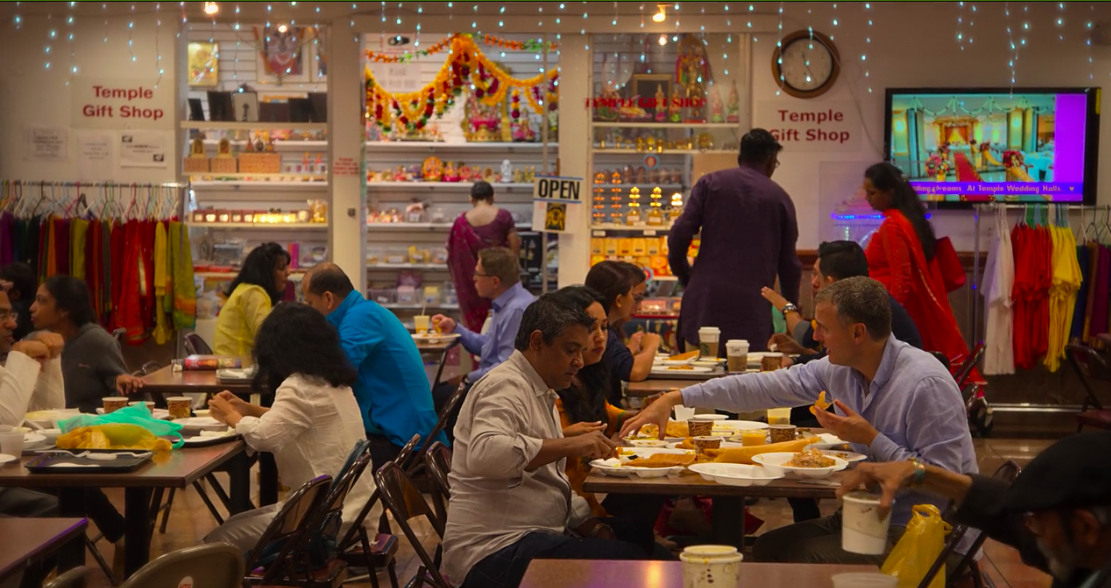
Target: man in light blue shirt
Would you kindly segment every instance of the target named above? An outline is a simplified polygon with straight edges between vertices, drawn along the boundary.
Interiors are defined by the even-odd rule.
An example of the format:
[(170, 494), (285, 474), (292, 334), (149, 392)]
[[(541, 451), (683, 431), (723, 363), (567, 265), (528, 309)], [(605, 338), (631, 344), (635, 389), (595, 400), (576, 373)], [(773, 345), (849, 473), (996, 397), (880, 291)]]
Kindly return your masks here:
[[(886, 462), (912, 459), (959, 473), (977, 473), (977, 463), (960, 392), (948, 371), (932, 356), (891, 336), (891, 316), (885, 288), (878, 282), (861, 276), (838, 281), (822, 289), (816, 299), (816, 337), (828, 350), (825, 358), (783, 370), (720, 378), (668, 393), (625, 424), (621, 437), (647, 423), (658, 423), (663, 431), (673, 406), (707, 407), (737, 412), (814, 403), (823, 389), (835, 399), (836, 413), (816, 411), (821, 425), (875, 461)], [(762, 535), (753, 550), (755, 561), (822, 563), (882, 563), (885, 557), (849, 553), (841, 550), (841, 520), (838, 514), (781, 528)], [(913, 505), (932, 503), (943, 509), (947, 504), (936, 496), (911, 490), (898, 495), (893, 511), (887, 551), (893, 547), (909, 522)]]
[(492, 299), (492, 314), (490, 326), (485, 334), (475, 333), (447, 316), (437, 315), (432, 317), (433, 324), (437, 324), (443, 333), (459, 332), (462, 346), (469, 352), (480, 356), (478, 367), (465, 376), (465, 382), (475, 383), (491, 369), (507, 360), (514, 350), (514, 342), (524, 311), (536, 298), (520, 284), (520, 271), (517, 257), (510, 249), (497, 247), (480, 250), (473, 279), (477, 293), (482, 297)]

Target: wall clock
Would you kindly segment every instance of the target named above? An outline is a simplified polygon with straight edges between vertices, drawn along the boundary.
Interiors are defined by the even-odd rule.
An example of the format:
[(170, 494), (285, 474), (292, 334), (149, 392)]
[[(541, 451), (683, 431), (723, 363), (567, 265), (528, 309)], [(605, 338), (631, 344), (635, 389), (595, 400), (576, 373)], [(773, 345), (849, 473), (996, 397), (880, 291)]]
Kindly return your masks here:
[(803, 30), (792, 33), (784, 37), (772, 55), (772, 71), (776, 84), (785, 92), (794, 97), (807, 99), (822, 95), (832, 87), (838, 77), (840, 69), (840, 59), (838, 51), (829, 37), (816, 31)]

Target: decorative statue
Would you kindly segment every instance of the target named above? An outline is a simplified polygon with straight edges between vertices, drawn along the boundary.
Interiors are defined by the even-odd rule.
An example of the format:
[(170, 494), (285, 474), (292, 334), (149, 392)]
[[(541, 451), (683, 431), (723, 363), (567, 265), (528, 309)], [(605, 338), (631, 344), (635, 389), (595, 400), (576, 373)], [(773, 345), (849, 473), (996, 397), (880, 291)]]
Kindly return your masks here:
[(501, 183), (511, 183), (513, 178), (513, 167), (509, 159), (505, 159), (502, 163), (500, 168), (501, 172)]
[(655, 118), (656, 122), (665, 122), (667, 113), (667, 99), (661, 84), (658, 84), (655, 96), (655, 112), (656, 110)]
[(710, 122), (715, 123), (721, 123), (725, 122), (724, 107), (720, 95), (716, 86), (712, 86), (710, 90)]
[(739, 122), (739, 112), (740, 110), (739, 95), (735, 79), (731, 87), (726, 111), (727, 113), (726, 122), (733, 123)]
[(668, 122), (674, 123), (678, 123), (682, 122), (681, 108), (679, 105), (681, 101), (680, 90), (678, 85), (673, 85), (671, 96), (667, 109)]

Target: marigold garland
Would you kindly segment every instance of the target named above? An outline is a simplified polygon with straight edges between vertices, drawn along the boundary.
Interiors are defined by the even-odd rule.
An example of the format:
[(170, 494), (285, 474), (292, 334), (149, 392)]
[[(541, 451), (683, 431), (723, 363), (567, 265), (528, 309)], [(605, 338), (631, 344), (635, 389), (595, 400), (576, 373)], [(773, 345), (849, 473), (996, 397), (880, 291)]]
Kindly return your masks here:
[[(552, 70), (527, 79), (520, 79), (512, 77), (483, 55), (470, 35), (457, 34), (449, 38), (451, 52), (432, 82), (415, 92), (403, 94), (390, 93), (379, 84), (368, 66), (365, 70), (366, 80), (366, 95), (368, 110), (380, 127), (387, 128), (394, 119), (408, 129), (422, 129), (432, 116), (441, 117), (465, 87), (473, 83), (475, 87), (475, 97), (492, 107), (503, 102), (508, 91), (524, 88), (529, 104), (538, 115), (544, 112), (540, 99), (541, 91), (545, 91), (550, 111), (558, 107), (558, 70)], [(547, 80), (546, 89), (540, 87)]]

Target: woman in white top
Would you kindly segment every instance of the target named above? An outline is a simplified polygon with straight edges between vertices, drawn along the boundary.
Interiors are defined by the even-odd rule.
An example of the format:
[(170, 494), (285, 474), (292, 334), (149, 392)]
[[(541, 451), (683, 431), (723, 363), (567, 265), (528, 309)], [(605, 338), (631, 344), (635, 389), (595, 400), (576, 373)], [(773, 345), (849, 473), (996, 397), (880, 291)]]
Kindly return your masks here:
[(6, 359), (0, 364), (0, 425), (18, 426), (23, 422), (25, 413), (40, 410), (65, 408), (63, 381), (59, 357), (64, 343), (59, 335), (41, 331), (30, 335), (27, 340), (13, 342), (14, 332), (17, 327), (18, 315), (5, 292), (0, 289), (0, 356), (6, 355)]
[[(285, 303), (275, 307), (259, 328), (253, 351), (257, 371), (254, 388), (275, 394), (272, 407), (266, 408), (246, 403), (226, 391), (210, 400), (211, 416), (234, 427), (253, 450), (273, 453), (283, 483), (294, 489), (321, 475), (337, 476), (354, 445), (365, 437), (360, 411), (350, 386), (356, 380), (356, 373), (343, 354), (336, 331), (318, 311), (304, 305)], [(246, 551), (251, 550), (281, 507), (281, 503), (233, 516), (206, 537), (205, 542), (228, 542)], [(344, 533), (352, 520), (371, 497), (373, 486), (371, 474), (367, 470), (347, 495), (342, 513)]]

